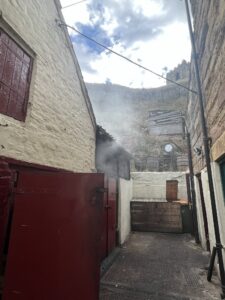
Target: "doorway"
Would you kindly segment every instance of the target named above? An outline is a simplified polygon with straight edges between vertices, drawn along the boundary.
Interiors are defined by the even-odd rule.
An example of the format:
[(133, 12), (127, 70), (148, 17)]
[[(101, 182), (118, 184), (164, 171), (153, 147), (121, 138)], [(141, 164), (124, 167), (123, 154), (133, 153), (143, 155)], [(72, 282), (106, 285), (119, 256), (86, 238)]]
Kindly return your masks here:
[(176, 201), (178, 198), (178, 181), (176, 180), (167, 180), (166, 183), (166, 200), (169, 202)]

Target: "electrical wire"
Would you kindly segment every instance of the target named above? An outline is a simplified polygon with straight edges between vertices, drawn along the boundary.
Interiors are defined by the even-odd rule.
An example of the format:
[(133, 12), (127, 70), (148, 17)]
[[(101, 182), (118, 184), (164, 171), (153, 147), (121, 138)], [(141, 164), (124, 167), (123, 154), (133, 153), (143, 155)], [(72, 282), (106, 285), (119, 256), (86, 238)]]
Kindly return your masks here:
[(151, 73), (156, 76), (161, 78), (176, 85), (189, 91), (195, 94), (199, 94), (197, 92), (177, 82), (167, 78), (160, 74), (154, 71), (153, 71), (146, 67), (136, 62), (117, 52), (111, 49), (97, 41), (90, 37), (77, 30), (75, 27), (65, 24), (67, 23), (62, 23), (60, 20), (58, 23), (58, 26), (63, 26), (67, 27), (71, 29), (80, 35), (91, 41), (96, 44), (100, 46), (108, 51), (133, 64)]
[(61, 9), (69, 8), (70, 7), (81, 3), (86, 1), (88, 0), (81, 0), (81, 1), (73, 3), (69, 5), (62, 7)]

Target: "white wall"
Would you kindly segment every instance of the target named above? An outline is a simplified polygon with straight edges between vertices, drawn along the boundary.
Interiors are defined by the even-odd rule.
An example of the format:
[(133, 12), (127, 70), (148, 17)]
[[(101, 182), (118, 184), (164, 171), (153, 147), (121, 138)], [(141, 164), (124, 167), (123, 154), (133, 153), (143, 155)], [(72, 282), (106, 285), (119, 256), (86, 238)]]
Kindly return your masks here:
[[(220, 227), (221, 242), (224, 247), (225, 243), (225, 201), (223, 193), (222, 185), (221, 181), (220, 168), (218, 163), (214, 162), (213, 164), (212, 162), (212, 169), (214, 182), (215, 190), (216, 204), (218, 213), (219, 229)], [(225, 250), (223, 247), (223, 254), (224, 266), (225, 264)]]
[(165, 201), (166, 197), (166, 180), (178, 180), (178, 199), (187, 199), (186, 175), (184, 172), (132, 172), (131, 174), (133, 181), (133, 196), (134, 200), (139, 199), (143, 202), (143, 199), (155, 201)]
[[(218, 215), (219, 227), (220, 227), (221, 241), (222, 245), (224, 245), (225, 243), (225, 205), (223, 193), (222, 188), (220, 173), (219, 164), (215, 162), (213, 162), (212, 164), (211, 162), (213, 177), (215, 191), (216, 203)], [(214, 226), (212, 212), (210, 195), (208, 181), (208, 176), (205, 168), (201, 173), (202, 177), (203, 190), (205, 203), (206, 207), (206, 211), (208, 224), (209, 232), (210, 247), (212, 252), (212, 248), (216, 245), (215, 239)], [(198, 216), (199, 227), (200, 228), (204, 226), (203, 219), (204, 218), (199, 217), (199, 215), (203, 213), (198, 211)], [(223, 248), (223, 252), (224, 264), (225, 262), (225, 252)], [(202, 238), (203, 244), (201, 245), (205, 248), (204, 242), (204, 238)], [(201, 207), (199, 205), (198, 210), (201, 210)], [(217, 265), (217, 269), (218, 271), (218, 267)]]
[(130, 222), (130, 203), (132, 199), (132, 195), (133, 187), (132, 180), (127, 180), (119, 178), (119, 212), (118, 216), (119, 230), (119, 241), (121, 245), (125, 242), (129, 235), (131, 227)]
[(206, 239), (205, 235), (204, 222), (203, 216), (202, 205), (201, 201), (199, 185), (198, 180), (195, 176), (194, 178), (195, 182), (196, 198), (196, 208), (197, 212), (198, 228), (199, 237), (202, 247), (206, 250), (207, 250)]
[(213, 220), (211, 205), (211, 201), (209, 189), (208, 180), (208, 176), (206, 171), (205, 169), (201, 172), (203, 191), (204, 197), (206, 209), (207, 219), (208, 222), (209, 236), (211, 250), (215, 243), (215, 238)]
[[(71, 46), (68, 42), (68, 38), (63, 29), (56, 25), (55, 19), (60, 19), (60, 14), (54, 0), (31, 0), (27, 1), (7, 0), (1, 0), (1, 8), (3, 20), (15, 31), (17, 37), (22, 39), (34, 53), (34, 64), (26, 122), (21, 122), (9, 117), (0, 114), (0, 124), (7, 124), (8, 127), (0, 126), (0, 155), (13, 158), (24, 161), (62, 168), (69, 170), (84, 172), (90, 171), (95, 168), (95, 123), (94, 118), (91, 112), (91, 107), (86, 94), (76, 57), (72, 55)], [(4, 25), (0, 19), (0, 26)]]

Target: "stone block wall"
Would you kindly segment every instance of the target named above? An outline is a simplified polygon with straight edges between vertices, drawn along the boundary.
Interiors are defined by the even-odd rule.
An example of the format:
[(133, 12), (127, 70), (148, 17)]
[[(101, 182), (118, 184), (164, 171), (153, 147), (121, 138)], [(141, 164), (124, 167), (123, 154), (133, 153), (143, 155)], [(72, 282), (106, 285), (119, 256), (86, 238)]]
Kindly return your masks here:
[[(210, 140), (210, 152), (217, 211), (222, 244), (224, 244), (225, 238), (224, 222), (225, 202), (222, 186), (223, 183), (221, 179), (220, 168), (220, 161), (225, 155), (225, 55), (225, 2), (221, 0), (214, 1), (204, 0), (195, 1), (191, 0), (194, 24), (194, 32), (196, 43), (202, 88), (204, 99), (204, 104), (205, 114)], [(211, 202), (207, 171), (205, 167), (205, 159), (204, 155), (202, 131), (200, 119), (198, 97), (190, 93), (189, 97), (187, 115), (192, 141), (192, 148), (197, 147), (202, 149), (202, 153), (197, 156), (193, 151), (194, 165), (194, 172), (201, 174), (205, 206), (208, 225), (210, 246), (212, 248), (215, 244), (214, 224), (212, 214)], [(197, 203), (198, 222), (200, 237), (203, 247), (207, 246), (204, 229), (204, 224), (202, 208), (198, 182), (196, 181)], [(192, 60), (191, 69), (191, 79), (190, 84), (191, 88), (196, 90), (196, 84), (194, 68)], [(224, 263), (225, 261), (225, 252), (223, 251)]]
[(26, 122), (21, 122), (7, 116), (0, 114), (0, 155), (28, 162), (41, 164), (81, 172), (88, 172), (95, 168), (95, 121), (76, 58), (72, 51), (65, 29), (58, 27), (55, 20), (62, 18), (59, 2), (55, 0), (42, 0), (38, 1), (34, 0), (25, 1), (11, 0), (1, 0), (1, 11), (0, 26), (15, 37), (23, 41), (32, 51), (34, 60)]
[[(212, 140), (212, 156), (214, 149), (218, 154), (218, 148), (216, 144), (225, 131), (225, 74), (224, 70), (225, 66), (225, 41), (224, 37), (225, 27), (225, 4), (223, 0), (215, 1), (202, 1), (191, 1), (194, 20), (194, 27), (200, 72), (205, 105), (206, 116), (209, 135)], [(192, 147), (202, 147), (202, 132), (200, 120), (198, 100), (196, 96), (192, 94), (189, 95), (188, 110), (189, 125), (192, 136)], [(205, 166), (204, 157), (204, 150), (201, 156), (194, 155), (194, 161), (195, 169), (198, 173)], [(191, 82), (191, 87), (196, 90), (196, 84), (193, 63), (192, 61)], [(219, 150), (220, 154), (215, 155), (217, 159), (225, 153), (225, 148)]]

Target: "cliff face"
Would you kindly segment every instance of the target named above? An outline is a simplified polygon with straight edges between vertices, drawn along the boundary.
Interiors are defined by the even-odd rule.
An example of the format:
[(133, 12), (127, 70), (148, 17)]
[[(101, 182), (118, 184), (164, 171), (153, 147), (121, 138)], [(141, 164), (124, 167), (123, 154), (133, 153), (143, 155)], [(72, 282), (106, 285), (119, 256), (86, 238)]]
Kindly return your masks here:
[[(138, 170), (161, 171), (166, 170), (185, 170), (187, 165), (186, 156), (186, 141), (183, 140), (183, 129), (180, 114), (186, 112), (187, 98), (187, 93), (185, 89), (172, 85), (151, 89), (133, 89), (117, 85), (107, 84), (86, 84), (96, 117), (98, 123), (102, 126), (124, 147), (134, 156), (137, 171)], [(167, 152), (164, 148), (168, 144), (172, 146), (172, 151), (171, 147), (167, 147)]]

